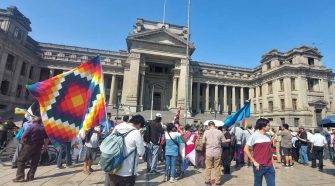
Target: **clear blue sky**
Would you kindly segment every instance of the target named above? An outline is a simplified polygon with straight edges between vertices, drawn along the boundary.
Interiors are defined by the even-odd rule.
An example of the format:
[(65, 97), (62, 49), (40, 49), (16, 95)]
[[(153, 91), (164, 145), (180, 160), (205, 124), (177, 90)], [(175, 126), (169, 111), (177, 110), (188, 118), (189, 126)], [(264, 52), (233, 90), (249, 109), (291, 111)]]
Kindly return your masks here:
[[(259, 63), (262, 54), (274, 48), (285, 51), (303, 44), (318, 47), (324, 57), (323, 62), (329, 68), (335, 69), (335, 0), (192, 0), (191, 11), (191, 40), (196, 44), (196, 50), (192, 57), (194, 60), (245, 67), (256, 67)], [(125, 37), (132, 31), (132, 27), (137, 17), (161, 22), (163, 15), (163, 6), (164, 0), (47, 0), (0, 0), (0, 7), (4, 8), (10, 5), (14, 5), (31, 20), (33, 30), (30, 34), (36, 41), (102, 49), (115, 50), (126, 49)], [(167, 0), (166, 22), (182, 25), (187, 25), (187, 0)]]

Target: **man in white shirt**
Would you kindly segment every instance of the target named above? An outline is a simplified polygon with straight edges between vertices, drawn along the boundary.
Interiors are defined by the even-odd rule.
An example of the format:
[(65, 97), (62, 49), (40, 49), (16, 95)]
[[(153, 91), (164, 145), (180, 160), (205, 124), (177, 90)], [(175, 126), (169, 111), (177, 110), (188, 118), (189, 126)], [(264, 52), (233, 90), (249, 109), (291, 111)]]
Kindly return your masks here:
[(235, 127), (234, 127), (230, 130), (230, 134), (234, 134), (236, 137), (236, 145), (234, 151), (236, 154), (236, 165), (234, 166), (238, 167), (241, 162), (242, 157), (241, 156), (242, 140), (243, 142), (244, 136), (244, 131), (240, 128), (240, 124), (236, 122)]
[(137, 171), (138, 157), (143, 155), (145, 151), (143, 139), (142, 138), (139, 129), (144, 126), (145, 122), (144, 118), (140, 115), (134, 115), (129, 121), (129, 123), (122, 123), (116, 126), (113, 132), (118, 131), (122, 134), (128, 132), (129, 132), (124, 139), (124, 154), (128, 154), (135, 149), (134, 154), (130, 155), (124, 160), (120, 169), (114, 174), (109, 174), (109, 181), (109, 185), (116, 185), (131, 186), (135, 185), (135, 180)]
[(323, 169), (323, 152), (324, 148), (327, 144), (326, 138), (320, 134), (320, 129), (315, 129), (315, 133), (311, 141), (311, 152), (313, 152), (314, 157), (312, 161), (312, 168), (316, 168), (316, 159), (320, 160), (319, 161), (319, 170), (322, 171)]

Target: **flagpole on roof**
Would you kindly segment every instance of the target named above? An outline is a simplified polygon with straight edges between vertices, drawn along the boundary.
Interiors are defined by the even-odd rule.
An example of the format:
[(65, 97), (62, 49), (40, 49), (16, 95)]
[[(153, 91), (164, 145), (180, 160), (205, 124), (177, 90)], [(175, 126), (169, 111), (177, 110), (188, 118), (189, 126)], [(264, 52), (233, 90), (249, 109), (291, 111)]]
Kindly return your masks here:
[(165, 23), (165, 19), (166, 11), (166, 0), (164, 0), (164, 4), (163, 13), (163, 22), (162, 20), (164, 26)]
[(189, 103), (188, 105), (189, 99), (188, 101), (188, 96), (189, 90), (188, 92), (189, 86), (189, 58), (190, 60), (189, 53), (189, 46), (190, 28), (190, 10), (191, 0), (188, 0), (188, 7), (187, 24), (187, 36), (186, 53), (186, 59), (187, 57), (186, 63), (186, 67), (185, 84), (185, 95), (184, 108), (185, 112), (184, 121), (184, 125), (186, 125), (187, 119), (188, 107)]

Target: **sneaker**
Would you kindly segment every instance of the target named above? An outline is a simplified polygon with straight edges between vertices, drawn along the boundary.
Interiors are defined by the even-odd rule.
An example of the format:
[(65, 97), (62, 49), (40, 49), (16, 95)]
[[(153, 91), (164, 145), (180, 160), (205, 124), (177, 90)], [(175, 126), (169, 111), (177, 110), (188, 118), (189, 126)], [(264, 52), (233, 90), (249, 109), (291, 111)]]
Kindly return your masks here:
[(177, 181), (173, 178), (170, 178), (170, 183), (175, 183)]
[(290, 168), (290, 166), (285, 164), (285, 165), (282, 166), (285, 168)]
[(57, 169), (64, 169), (66, 167), (62, 166), (61, 167), (57, 167)]
[(166, 175), (164, 178), (164, 182), (167, 182), (168, 181), (168, 177)]
[(26, 182), (26, 180), (24, 179), (16, 179), (16, 178), (11, 181), (16, 182)]

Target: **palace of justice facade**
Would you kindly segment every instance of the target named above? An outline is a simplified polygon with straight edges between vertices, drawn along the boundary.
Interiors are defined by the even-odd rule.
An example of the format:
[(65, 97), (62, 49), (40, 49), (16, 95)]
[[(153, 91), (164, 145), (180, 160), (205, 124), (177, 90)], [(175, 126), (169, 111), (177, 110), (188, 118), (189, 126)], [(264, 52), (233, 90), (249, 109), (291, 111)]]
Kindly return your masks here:
[[(288, 123), (294, 126), (315, 126), (317, 121), (321, 118), (335, 113), (335, 101), (334, 72), (322, 64), (322, 56), (316, 47), (302, 46), (283, 52), (274, 49), (264, 54), (261, 58), (260, 65), (254, 68), (245, 68), (189, 60), (186, 56), (186, 48), (187, 28), (182, 26), (139, 19), (138, 18), (133, 26), (133, 32), (126, 37), (127, 50), (112, 51), (37, 42), (27, 34), (31, 31), (30, 20), (26, 17), (15, 7), (9, 7), (0, 11), (0, 114), (4, 116), (13, 112), (14, 107), (27, 107), (33, 102), (33, 98), (25, 88), (25, 84), (44, 80), (75, 67), (83, 61), (99, 54), (102, 61), (106, 94), (106, 103), (111, 106), (121, 104), (130, 108), (131, 113), (150, 109), (153, 91), (153, 110), (175, 110), (180, 107), (184, 109), (185, 89), (189, 89), (189, 107), (193, 114), (211, 112), (215, 111), (225, 114), (233, 113), (241, 107), (245, 101), (250, 99), (252, 115), (266, 117), (277, 123)], [(192, 42), (189, 49), (191, 55), (196, 49)], [(185, 78), (188, 74), (190, 87), (186, 87)], [(187, 64), (189, 64), (189, 73), (187, 74)]]

